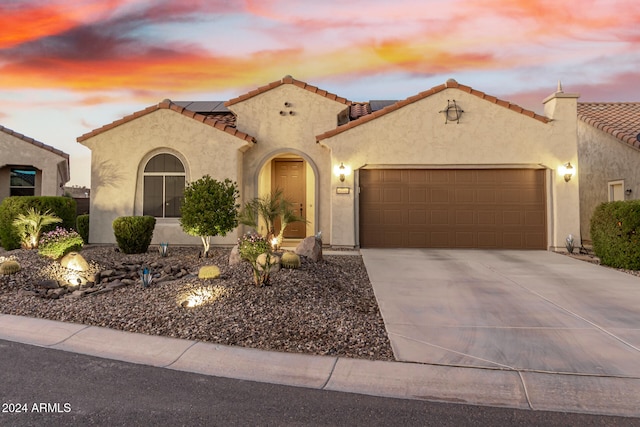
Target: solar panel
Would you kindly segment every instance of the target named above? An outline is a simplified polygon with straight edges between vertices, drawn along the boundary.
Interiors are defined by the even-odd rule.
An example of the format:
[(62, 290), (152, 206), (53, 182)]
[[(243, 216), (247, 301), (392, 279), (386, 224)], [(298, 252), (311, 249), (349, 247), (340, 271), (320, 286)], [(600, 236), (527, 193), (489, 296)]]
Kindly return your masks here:
[(395, 100), (372, 100), (368, 103), (370, 104), (371, 111), (374, 112), (382, 109), (397, 102), (399, 102)]
[(230, 111), (224, 106), (224, 101), (175, 101), (174, 103), (191, 111), (199, 113), (225, 113)]

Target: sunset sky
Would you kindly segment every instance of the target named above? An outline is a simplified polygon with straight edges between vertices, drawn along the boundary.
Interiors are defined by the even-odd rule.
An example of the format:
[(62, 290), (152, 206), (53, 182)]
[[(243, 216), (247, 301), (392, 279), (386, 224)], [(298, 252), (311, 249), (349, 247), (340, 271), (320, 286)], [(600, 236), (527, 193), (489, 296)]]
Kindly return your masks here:
[(403, 99), (451, 79), (541, 113), (543, 99), (554, 91), (560, 79), (566, 92), (581, 94), (580, 101), (640, 101), (640, 0), (186, 0), (4, 0), (0, 5), (0, 124), (71, 154), (71, 184), (89, 186), (90, 151), (75, 141), (78, 136), (167, 98), (174, 100), (227, 100), (288, 75), (356, 102), (377, 99)]

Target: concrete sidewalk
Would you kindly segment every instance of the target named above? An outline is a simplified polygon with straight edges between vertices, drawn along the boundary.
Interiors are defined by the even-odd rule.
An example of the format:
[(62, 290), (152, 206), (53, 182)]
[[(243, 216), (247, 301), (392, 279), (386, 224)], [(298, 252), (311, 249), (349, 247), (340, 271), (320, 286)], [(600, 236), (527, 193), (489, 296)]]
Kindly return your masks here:
[(0, 315), (0, 339), (100, 357), (201, 374), (295, 386), (379, 396), (527, 409), (628, 416), (639, 417), (638, 398), (640, 394), (640, 383), (639, 379), (553, 374), (502, 369), (476, 368), (411, 363), (370, 361), (333, 357), (272, 352), (118, 331), (105, 328), (9, 315)]
[(640, 335), (640, 279), (549, 252), (401, 250), (361, 250), (398, 363), (273, 352), (118, 331), (105, 328), (0, 314), (0, 339), (123, 361), (201, 374), (310, 388), (389, 397), (527, 409), (640, 417), (640, 354), (638, 350)]

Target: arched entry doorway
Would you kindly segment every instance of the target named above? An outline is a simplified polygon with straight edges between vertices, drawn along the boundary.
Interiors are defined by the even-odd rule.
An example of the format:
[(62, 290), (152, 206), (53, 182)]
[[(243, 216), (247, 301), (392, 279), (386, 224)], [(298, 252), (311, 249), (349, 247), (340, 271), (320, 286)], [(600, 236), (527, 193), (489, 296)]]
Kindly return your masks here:
[(291, 202), (297, 214), (305, 218), (306, 222), (300, 222), (289, 224), (285, 230), (284, 239), (298, 240), (315, 233), (317, 212), (317, 170), (313, 162), (302, 153), (285, 151), (271, 154), (264, 162), (258, 176), (258, 197), (263, 197), (269, 194), (273, 194), (278, 189), (282, 191), (287, 200)]

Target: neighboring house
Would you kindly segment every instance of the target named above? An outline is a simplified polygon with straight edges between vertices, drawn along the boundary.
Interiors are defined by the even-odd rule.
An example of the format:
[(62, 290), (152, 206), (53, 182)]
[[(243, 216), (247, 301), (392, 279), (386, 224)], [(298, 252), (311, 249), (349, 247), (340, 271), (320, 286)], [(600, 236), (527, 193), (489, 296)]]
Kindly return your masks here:
[(70, 180), (69, 155), (59, 150), (4, 127), (0, 125), (0, 201), (5, 198), (11, 196), (63, 196), (63, 186)]
[(578, 103), (578, 144), (579, 152), (578, 161), (581, 165), (580, 196), (581, 224), (582, 236), (584, 240), (590, 240), (590, 219), (595, 208), (602, 202), (622, 200), (640, 199), (640, 103)]
[[(208, 174), (218, 180), (229, 178), (240, 184), (242, 203), (281, 187), (308, 222), (290, 227), (284, 237), (296, 239), (322, 232), (323, 243), (336, 247), (436, 247), (548, 249), (563, 248), (567, 234), (580, 235), (579, 180), (581, 167), (578, 152), (576, 108), (578, 95), (558, 91), (544, 100), (544, 116), (450, 80), (402, 101), (374, 101), (358, 104), (288, 76), (226, 102), (178, 102), (164, 101), (79, 137), (78, 141), (92, 150), (90, 237), (92, 243), (115, 243), (111, 221), (123, 215), (152, 215), (157, 218), (154, 241), (196, 245), (200, 240), (184, 234), (179, 226), (179, 204), (185, 184)], [(241, 230), (213, 240), (217, 244), (234, 244)], [(563, 166), (570, 163), (578, 174), (566, 182)]]

